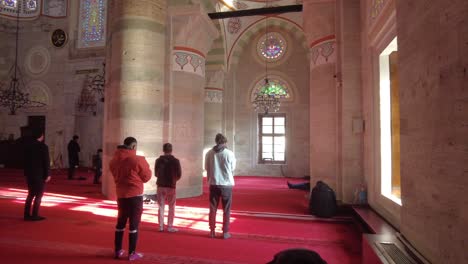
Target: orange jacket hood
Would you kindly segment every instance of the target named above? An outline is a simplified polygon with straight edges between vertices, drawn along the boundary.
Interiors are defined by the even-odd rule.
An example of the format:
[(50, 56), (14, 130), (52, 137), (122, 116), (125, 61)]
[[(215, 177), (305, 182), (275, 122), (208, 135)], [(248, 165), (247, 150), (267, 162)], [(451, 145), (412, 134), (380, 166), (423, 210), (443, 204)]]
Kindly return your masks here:
[(145, 158), (146, 157), (136, 155), (136, 150), (132, 150), (128, 149), (123, 146), (119, 146), (115, 152), (113, 158), (110, 163), (110, 170), (114, 178), (116, 186), (117, 198), (127, 198), (142, 195), (144, 190), (143, 185), (150, 180), (152, 174), (148, 163)]

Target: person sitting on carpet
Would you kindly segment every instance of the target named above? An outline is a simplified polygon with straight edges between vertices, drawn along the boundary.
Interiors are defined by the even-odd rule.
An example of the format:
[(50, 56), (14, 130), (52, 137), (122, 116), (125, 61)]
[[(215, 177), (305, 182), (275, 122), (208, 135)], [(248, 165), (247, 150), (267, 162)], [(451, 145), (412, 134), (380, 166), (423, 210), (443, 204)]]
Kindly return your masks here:
[(220, 200), (222, 200), (223, 212), (223, 238), (227, 239), (231, 237), (229, 232), (230, 216), (230, 212), (232, 200), (232, 189), (234, 185), (234, 179), (233, 174), (236, 164), (236, 159), (233, 152), (226, 147), (227, 139), (223, 134), (217, 134), (215, 138), (216, 145), (205, 154), (205, 169), (207, 172), (207, 177), (210, 188), (209, 200), (210, 200), (209, 220), (210, 234), (211, 239), (215, 237), (216, 217), (217, 208)]
[(128, 137), (124, 140), (124, 144), (118, 147), (109, 165), (110, 169), (115, 181), (117, 198), (118, 212), (117, 222), (115, 234), (115, 258), (117, 259), (122, 257), (124, 253), (122, 249), (122, 242), (127, 219), (129, 219), (129, 245), (128, 260), (134, 260), (142, 258), (144, 254), (136, 253), (136, 248), (138, 236), (138, 228), (140, 223), (143, 210), (143, 184), (149, 181), (152, 175), (149, 165), (144, 156), (137, 156), (136, 152), (137, 146), (137, 140), (132, 137)]
[[(51, 177), (49, 174), (50, 167), (48, 146), (44, 142), (44, 133), (41, 131), (34, 131), (33, 134), (35, 141), (31, 142), (25, 149), (24, 163), (24, 175), (26, 176), (28, 188), (28, 195), (25, 201), (24, 214), (24, 220), (29, 221), (40, 221), (45, 219), (45, 217), (39, 216), (39, 210), (46, 183), (50, 181)], [(31, 216), (31, 206), (34, 199), (33, 211)]]
[(155, 161), (155, 175), (157, 178), (157, 199), (159, 211), (158, 210), (159, 228), (160, 233), (164, 231), (164, 212), (165, 202), (167, 202), (169, 207), (168, 218), (168, 225), (167, 232), (176, 232), (179, 230), (173, 227), (176, 199), (176, 183), (181, 177), (181, 166), (179, 160), (172, 155), (172, 146), (169, 142), (163, 145), (164, 156), (163, 154)]
[(321, 258), (319, 254), (312, 250), (297, 248), (299, 249), (290, 249), (284, 250), (276, 254), (275, 255), (273, 260), (266, 264), (327, 264), (327, 262)]

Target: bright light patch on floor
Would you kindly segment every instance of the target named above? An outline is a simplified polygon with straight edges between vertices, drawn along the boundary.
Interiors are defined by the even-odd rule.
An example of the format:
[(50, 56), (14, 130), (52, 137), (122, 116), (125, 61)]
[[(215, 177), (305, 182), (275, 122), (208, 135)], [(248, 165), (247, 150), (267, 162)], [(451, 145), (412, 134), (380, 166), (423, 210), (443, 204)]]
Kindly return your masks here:
[[(118, 213), (116, 201), (90, 199), (83, 197), (73, 196), (51, 193), (45, 193), (42, 200), (41, 206), (48, 207), (64, 205), (69, 205), (73, 206), (69, 210), (74, 211), (91, 213), (100, 216), (116, 218)], [(202, 207), (176, 206), (175, 211), (174, 226), (177, 227), (203, 231), (209, 231), (208, 216), (209, 218), (209, 209)], [(11, 188), (7, 189), (0, 188), (0, 197), (11, 198), (14, 203), (24, 204), (27, 194), (27, 190)], [(148, 205), (145, 203), (142, 218), (143, 222), (158, 224), (158, 208), (157, 204)], [(222, 226), (223, 213), (222, 209), (218, 209), (216, 219), (218, 229)], [(165, 207), (165, 223), (167, 223), (168, 206)], [(231, 216), (231, 223), (237, 220)]]

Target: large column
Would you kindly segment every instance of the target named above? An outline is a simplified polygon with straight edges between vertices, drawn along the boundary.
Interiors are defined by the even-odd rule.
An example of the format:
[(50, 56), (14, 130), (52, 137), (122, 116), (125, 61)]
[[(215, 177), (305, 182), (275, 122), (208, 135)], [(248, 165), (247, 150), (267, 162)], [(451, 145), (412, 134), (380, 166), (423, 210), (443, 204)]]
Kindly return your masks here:
[[(303, 5), (304, 29), (310, 49), (310, 151), (310, 168), (311, 184), (314, 185), (319, 179), (329, 184), (335, 191), (340, 189), (338, 165), (338, 155), (337, 128), (338, 124), (337, 103), (337, 93), (335, 76), (336, 60), (335, 15), (335, 1), (315, 0), (304, 0)], [(337, 191), (338, 199), (341, 192)]]
[(337, 67), (338, 115), (340, 119), (338, 128), (339, 156), (339, 174), (341, 184), (342, 200), (347, 203), (353, 202), (356, 186), (364, 181), (363, 172), (363, 136), (364, 128), (362, 112), (361, 66), (361, 51), (360, 0), (337, 0), (337, 25), (338, 54)]
[(202, 184), (204, 128), (205, 72), (205, 63), (206, 55), (213, 41), (219, 34), (215, 26), (199, 5), (174, 7), (170, 9), (172, 58), (171, 59), (171, 86), (170, 90), (169, 141), (173, 144), (174, 155), (180, 159), (182, 167), (182, 179), (178, 182), (177, 191), (177, 197), (190, 197), (202, 194)]
[[(122, 144), (124, 137), (133, 136), (138, 140), (138, 150), (140, 154), (145, 155), (152, 168), (154, 164), (155, 156), (159, 154), (162, 146), (163, 124), (163, 103), (165, 59), (165, 42), (166, 0), (139, 0), (137, 1), (109, 1), (109, 8), (107, 64), (104, 123), (104, 133), (103, 192), (108, 198), (115, 198), (115, 189), (108, 165), (117, 145)], [(155, 193), (154, 176), (151, 181), (145, 185), (145, 193)]]
[(217, 133), (221, 133), (223, 128), (222, 124), (223, 118), (223, 100), (224, 88), (225, 72), (222, 66), (218, 66), (218, 68), (212, 70), (206, 71), (205, 101), (204, 140), (204, 149), (208, 149), (214, 145), (214, 138)]

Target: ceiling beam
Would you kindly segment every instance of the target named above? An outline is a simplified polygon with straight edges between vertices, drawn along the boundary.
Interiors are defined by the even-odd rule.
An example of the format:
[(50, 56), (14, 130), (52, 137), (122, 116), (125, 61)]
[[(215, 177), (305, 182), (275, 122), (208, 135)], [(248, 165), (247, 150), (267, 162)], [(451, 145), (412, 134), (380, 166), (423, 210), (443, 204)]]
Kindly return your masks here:
[(235, 17), (253, 16), (258, 15), (264, 15), (284, 13), (293, 12), (302, 12), (303, 6), (301, 5), (288, 5), (286, 6), (282, 6), (262, 8), (251, 9), (232, 11), (223, 12), (209, 13), (208, 16), (212, 19), (221, 19)]

